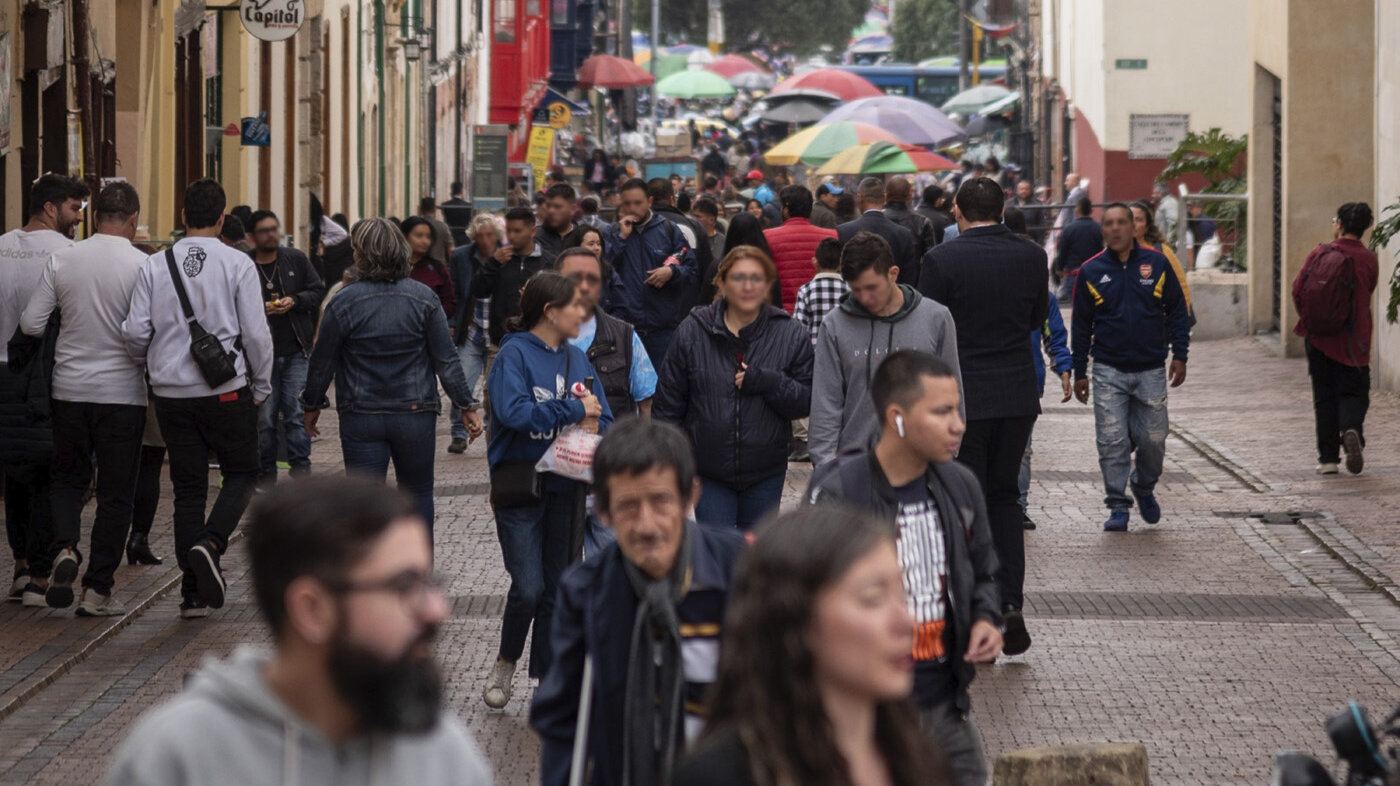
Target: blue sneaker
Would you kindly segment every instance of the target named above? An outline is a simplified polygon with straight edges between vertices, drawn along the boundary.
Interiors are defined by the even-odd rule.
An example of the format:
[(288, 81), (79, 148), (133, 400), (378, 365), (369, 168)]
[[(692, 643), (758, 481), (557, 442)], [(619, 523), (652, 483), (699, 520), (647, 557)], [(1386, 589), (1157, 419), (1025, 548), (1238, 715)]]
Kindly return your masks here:
[(1134, 493), (1140, 515), (1145, 523), (1151, 524), (1155, 524), (1159, 522), (1161, 517), (1161, 508), (1154, 495), (1148, 494), (1140, 496)]
[(1104, 532), (1126, 532), (1128, 529), (1129, 513), (1125, 510), (1114, 510), (1104, 525)]

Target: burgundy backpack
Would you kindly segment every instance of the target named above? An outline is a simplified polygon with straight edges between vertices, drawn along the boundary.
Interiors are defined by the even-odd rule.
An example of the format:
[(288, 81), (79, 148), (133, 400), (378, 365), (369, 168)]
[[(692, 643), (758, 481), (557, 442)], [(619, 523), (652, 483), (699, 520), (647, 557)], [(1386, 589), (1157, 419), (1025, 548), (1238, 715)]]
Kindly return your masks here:
[(1335, 244), (1329, 243), (1322, 247), (1321, 252), (1306, 264), (1294, 282), (1292, 294), (1303, 328), (1309, 336), (1326, 336), (1341, 333), (1352, 327), (1356, 285), (1355, 263), (1353, 259)]

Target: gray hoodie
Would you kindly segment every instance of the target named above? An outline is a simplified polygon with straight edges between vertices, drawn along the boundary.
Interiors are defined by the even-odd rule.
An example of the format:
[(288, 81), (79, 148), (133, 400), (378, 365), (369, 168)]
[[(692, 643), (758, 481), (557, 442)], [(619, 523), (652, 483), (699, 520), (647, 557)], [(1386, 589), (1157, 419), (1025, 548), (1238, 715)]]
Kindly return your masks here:
[[(828, 462), (841, 452), (866, 446), (879, 431), (878, 417), (870, 395), (870, 385), (879, 363), (892, 352), (905, 349), (921, 350), (941, 358), (953, 368), (961, 389), (955, 325), (950, 310), (906, 285), (899, 285), (905, 302), (898, 312), (882, 318), (869, 313), (849, 293), (825, 318), (820, 326), (815, 352), (808, 444), (814, 466)], [(960, 402), (960, 414), (966, 411)]]
[(107, 781), (108, 786), (174, 786), (178, 784), (258, 784), (262, 786), (379, 786), (457, 784), (464, 786), (492, 786), (492, 772), (466, 730), (454, 716), (444, 714), (435, 730), (426, 734), (356, 737), (338, 746), (289, 710), (270, 690), (262, 675), (270, 655), (253, 647), (240, 647), (227, 661), (210, 661), (190, 679), (187, 689), (171, 702), (143, 716), (118, 751)]

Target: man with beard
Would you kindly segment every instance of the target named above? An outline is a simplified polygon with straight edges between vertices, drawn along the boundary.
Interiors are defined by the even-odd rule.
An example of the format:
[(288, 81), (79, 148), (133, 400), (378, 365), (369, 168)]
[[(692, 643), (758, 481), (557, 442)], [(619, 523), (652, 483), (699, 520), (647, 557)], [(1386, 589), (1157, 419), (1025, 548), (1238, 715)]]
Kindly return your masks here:
[(274, 490), (260, 499), (248, 528), (248, 552), (256, 603), (273, 632), (274, 651), (240, 647), (229, 660), (211, 663), (193, 676), (182, 695), (142, 718), (118, 753), (108, 779), (109, 786), (178, 784), (201, 780), (234, 783), (337, 783), (344, 786), (374, 783), (488, 785), (494, 781), (490, 769), (459, 719), (442, 708), (443, 681), (432, 654), (433, 639), (449, 611), (440, 580), (434, 575), (427, 530), (408, 499), (384, 487), (341, 477), (318, 477)]

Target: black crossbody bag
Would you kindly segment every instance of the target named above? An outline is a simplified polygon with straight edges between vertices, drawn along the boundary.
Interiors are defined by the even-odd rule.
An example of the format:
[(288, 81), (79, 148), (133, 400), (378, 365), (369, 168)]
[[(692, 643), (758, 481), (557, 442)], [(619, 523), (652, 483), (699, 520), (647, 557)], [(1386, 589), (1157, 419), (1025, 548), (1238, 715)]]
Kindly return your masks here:
[(164, 255), (185, 317), (191, 338), (190, 351), (196, 365), (210, 388), (216, 388), (237, 377), (235, 353), (226, 351), (217, 337), (203, 328), (196, 318), (178, 269), (172, 249), (167, 249)]

